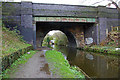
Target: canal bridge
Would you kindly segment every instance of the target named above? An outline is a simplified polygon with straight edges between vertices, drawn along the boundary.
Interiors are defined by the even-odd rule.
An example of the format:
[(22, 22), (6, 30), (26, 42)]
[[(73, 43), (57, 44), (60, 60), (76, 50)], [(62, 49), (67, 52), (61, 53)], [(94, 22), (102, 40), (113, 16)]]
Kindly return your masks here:
[(43, 39), (48, 32), (52, 30), (59, 30), (66, 34), (67, 37), (69, 42), (69, 45), (72, 46), (76, 47), (80, 47), (85, 45), (85, 40), (90, 37), (93, 38), (93, 42), (96, 44), (98, 44), (105, 39), (109, 31), (110, 32), (111, 31), (111, 27), (118, 26), (119, 26), (120, 21), (119, 14), (117, 10), (118, 9), (108, 8), (104, 6), (99, 6), (95, 7), (91, 6), (71, 5), (55, 4), (45, 4), (41, 3), (23, 2), (3, 2), (2, 5), (2, 15), (3, 13), (2, 20), (6, 27), (12, 27), (10, 28), (17, 26), (20, 31), (20, 33), (27, 42), (35, 46), (33, 47), (35, 48), (40, 47)]

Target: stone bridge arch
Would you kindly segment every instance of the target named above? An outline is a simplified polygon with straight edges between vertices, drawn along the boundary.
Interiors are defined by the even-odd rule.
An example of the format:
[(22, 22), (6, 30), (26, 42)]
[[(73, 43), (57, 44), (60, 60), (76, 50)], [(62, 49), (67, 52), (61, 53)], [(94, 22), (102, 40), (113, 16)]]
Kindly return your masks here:
[[(62, 32), (67, 36), (68, 42), (68, 46), (73, 47), (77, 47), (77, 44), (75, 35), (68, 29), (63, 28), (64, 26), (60, 25), (60, 27), (59, 28), (54, 26), (49, 28), (43, 29), (44, 28), (37, 25), (39, 24), (43, 24), (46, 23), (44, 24), (49, 24), (44, 22), (42, 23), (38, 23), (40, 22), (36, 23), (36, 47), (41, 47), (42, 45), (43, 40), (45, 36), (50, 32), (48, 31), (57, 30), (58, 30)], [(63, 23), (58, 23), (61, 24)], [(50, 23), (52, 23), (51, 21)], [(56, 22), (55, 24), (57, 24)], [(46, 25), (44, 25), (44, 26), (45, 26)], [(50, 25), (48, 25), (48, 26), (49, 26)], [(39, 27), (39, 28), (38, 29), (38, 27)], [(62, 27), (62, 28), (61, 28), (61, 27)]]
[[(85, 45), (85, 34), (86, 30), (85, 32), (85, 27), (91, 27), (91, 23), (93, 27), (96, 21), (96, 19), (94, 18), (79, 18), (63, 17), (34, 17), (34, 23), (35, 21), (34, 26), (35, 31), (34, 34), (34, 38), (33, 42), (34, 40), (33, 44), (34, 42), (34, 47), (41, 47), (43, 38), (44, 38), (47, 33), (52, 30), (59, 30), (66, 34), (67, 38), (68, 36), (69, 46), (74, 47), (81, 47)], [(87, 37), (89, 37), (88, 35)]]

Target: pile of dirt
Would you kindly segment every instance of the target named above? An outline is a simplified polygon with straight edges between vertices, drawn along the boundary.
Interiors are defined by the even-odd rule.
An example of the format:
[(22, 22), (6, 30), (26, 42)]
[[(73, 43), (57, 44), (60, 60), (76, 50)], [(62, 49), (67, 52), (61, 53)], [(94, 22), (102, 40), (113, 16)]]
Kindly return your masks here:
[(118, 47), (116, 46), (120, 47), (119, 44), (120, 46), (120, 32), (118, 31), (113, 31), (109, 32), (105, 40), (104, 40), (99, 44), (103, 46), (109, 45), (110, 47), (110, 45), (113, 46)]
[(113, 31), (109, 33), (108, 36), (109, 39), (115, 41), (116, 42), (120, 37), (120, 32), (114, 31)]

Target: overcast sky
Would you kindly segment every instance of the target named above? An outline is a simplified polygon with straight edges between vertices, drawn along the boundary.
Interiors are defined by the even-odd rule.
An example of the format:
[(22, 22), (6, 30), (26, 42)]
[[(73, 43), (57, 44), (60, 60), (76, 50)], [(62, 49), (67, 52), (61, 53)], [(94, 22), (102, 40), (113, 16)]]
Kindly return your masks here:
[[(64, 4), (77, 5), (92, 5), (93, 3), (100, 2), (100, 3), (94, 5), (94, 6), (101, 5), (106, 5), (111, 1), (107, 0), (14, 0), (15, 2), (26, 1), (31, 1), (35, 3), (46, 3), (59, 4)], [(117, 4), (120, 0), (115, 0), (113, 1), (117, 1)], [(112, 7), (114, 7), (113, 4)]]

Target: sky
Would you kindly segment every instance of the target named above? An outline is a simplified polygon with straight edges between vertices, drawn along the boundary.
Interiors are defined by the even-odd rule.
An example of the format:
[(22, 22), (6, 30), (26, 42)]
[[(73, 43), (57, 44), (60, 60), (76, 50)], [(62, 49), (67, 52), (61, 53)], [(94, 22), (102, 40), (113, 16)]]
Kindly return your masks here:
[(53, 30), (48, 33), (49, 35), (53, 35), (53, 34), (61, 31), (58, 30)]
[[(48, 34), (51, 35), (52, 35), (58, 32), (62, 32), (63, 31), (57, 30), (51, 30), (53, 31), (49, 31)], [(63, 33), (61, 33), (61, 34), (62, 34)]]
[[(45, 3), (58, 4), (63, 4), (76, 5), (86, 5), (91, 6), (92, 4), (100, 1), (100, 3), (94, 5), (94, 6), (101, 5), (106, 5), (111, 1), (107, 0), (14, 0), (15, 2), (26, 1), (32, 1), (34, 3)], [(113, 1), (117, 1), (117, 4), (120, 0), (115, 0)], [(114, 7), (114, 5), (111, 5), (111, 7)]]

